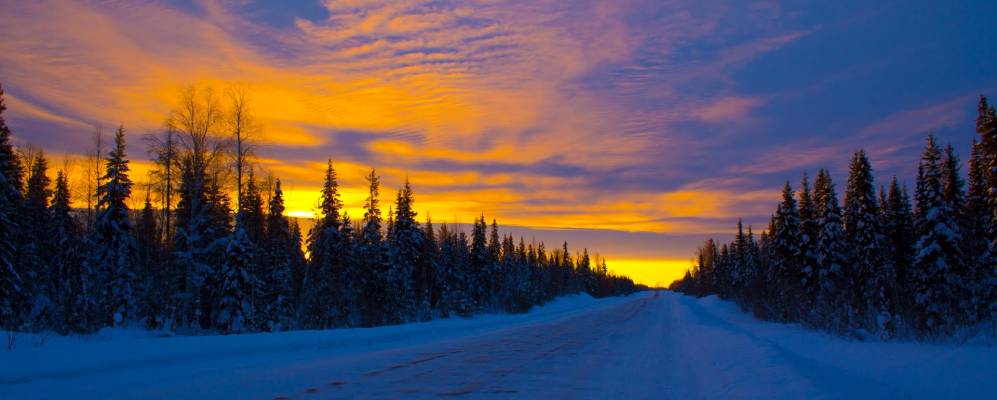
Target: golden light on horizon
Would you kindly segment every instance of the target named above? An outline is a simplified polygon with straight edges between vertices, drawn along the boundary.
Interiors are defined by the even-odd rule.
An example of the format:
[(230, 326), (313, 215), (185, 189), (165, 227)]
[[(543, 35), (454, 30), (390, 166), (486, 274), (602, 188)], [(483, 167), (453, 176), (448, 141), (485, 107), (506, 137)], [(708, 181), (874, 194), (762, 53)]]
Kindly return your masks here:
[(610, 256), (607, 259), (607, 265), (610, 272), (630, 277), (634, 282), (651, 287), (668, 287), (672, 282), (681, 278), (691, 265), (691, 260), (667, 259), (642, 259), (614, 258)]

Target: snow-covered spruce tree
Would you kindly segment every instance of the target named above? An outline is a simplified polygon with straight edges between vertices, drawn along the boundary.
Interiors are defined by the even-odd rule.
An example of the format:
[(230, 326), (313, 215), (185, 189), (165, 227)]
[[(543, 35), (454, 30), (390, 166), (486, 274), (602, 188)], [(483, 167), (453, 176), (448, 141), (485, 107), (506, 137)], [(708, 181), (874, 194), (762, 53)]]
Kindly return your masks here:
[(298, 219), (294, 218), (291, 222), (290, 230), (289, 257), (291, 267), (292, 293), (291, 304), (293, 305), (292, 316), (295, 328), (300, 328), (300, 324), (297, 312), (300, 309), (302, 288), (305, 273), (307, 266), (307, 259), (303, 250), (304, 240), (301, 228)]
[(502, 275), (504, 279), (503, 286), (503, 290), (504, 294), (501, 299), (503, 306), (506, 310), (512, 309), (514, 301), (513, 296), (514, 287), (516, 286), (515, 278), (517, 267), (516, 250), (514, 242), (511, 235), (505, 235), (501, 241), (501, 245), (499, 250), (500, 260), (500, 266), (502, 271)]
[(916, 310), (915, 315), (918, 329), (927, 334), (943, 334), (951, 332), (956, 318), (954, 282), (958, 281), (955, 266), (960, 261), (955, 259), (958, 254), (958, 240), (953, 211), (948, 209), (943, 193), (941, 153), (936, 144), (933, 136), (929, 136), (918, 169), (917, 190), (915, 196), (917, 202), (915, 212), (917, 240), (915, 248), (916, 252), (912, 274)]
[(153, 208), (150, 191), (146, 191), (145, 203), (134, 229), (137, 245), (138, 284), (136, 289), (139, 297), (139, 317), (147, 329), (158, 329), (164, 327), (166, 323), (165, 316), (166, 304), (164, 299), (166, 292), (162, 286), (165, 279), (164, 268), (162, 261), (162, 242), (161, 233), (156, 215), (157, 211)]
[(440, 265), (439, 248), (431, 218), (427, 215), (426, 222), (423, 229), (423, 239), (413, 285), (414, 289), (416, 306), (416, 320), (423, 321), (431, 319), (431, 311), (436, 305), (439, 298), (436, 284), (436, 275)]
[(731, 296), (736, 302), (741, 303), (743, 293), (746, 283), (748, 268), (748, 248), (747, 235), (745, 234), (742, 220), (738, 218), (737, 233), (732, 244), (733, 248), (733, 259), (730, 274)]
[(47, 175), (47, 163), (43, 152), (39, 151), (31, 162), (27, 182), (27, 187), (22, 214), (23, 228), (20, 233), (23, 243), (19, 257), (20, 276), (24, 279), (25, 287), (30, 293), (28, 314), (24, 321), (27, 329), (34, 331), (43, 330), (52, 326), (58, 318), (54, 301), (55, 295), (55, 273), (49, 260), (49, 250), (55, 246), (49, 235), (48, 228), (50, 224), (49, 201), (52, 195), (50, 180)]
[(799, 214), (790, 184), (787, 180), (783, 189), (783, 199), (777, 210), (771, 232), (773, 255), (771, 268), (772, 282), (778, 290), (773, 293), (774, 318), (779, 321), (799, 321), (800, 311), (797, 301), (800, 297), (802, 280), (800, 263), (801, 257), (801, 247), (800, 240), (801, 236)]
[[(520, 304), (525, 306), (528, 303), (529, 307), (517, 307), (517, 311), (525, 312), (534, 306), (543, 304), (545, 300), (542, 292), (543, 288), (542, 268), (546, 263), (546, 256), (543, 241), (535, 245), (531, 245), (526, 264), (521, 274), (526, 275), (519, 278), (520, 286), (520, 290), (524, 290), (527, 292), (518, 294), (523, 300)], [(605, 261), (602, 266), (605, 267)]]
[(816, 216), (816, 208), (807, 175), (804, 173), (799, 194), (800, 235), (800, 265), (801, 291), (797, 301), (801, 310), (801, 317), (813, 322), (816, 300), (819, 290), (819, 258), (817, 246), (818, 227)]
[[(181, 166), (180, 188), (179, 192), (180, 198), (175, 211), (176, 225), (174, 243), (174, 254), (177, 270), (170, 283), (175, 297), (175, 324), (180, 328), (210, 328), (214, 322), (210, 315), (213, 288), (211, 277), (216, 274), (216, 266), (221, 265), (228, 242), (227, 222), (221, 220), (220, 210), (226, 203), (221, 193), (212, 193), (217, 186), (207, 172), (209, 163), (207, 154), (195, 148), (185, 154)], [(224, 204), (213, 204), (221, 200)]]
[(754, 261), (754, 254), (757, 249), (754, 249), (753, 236), (750, 232), (750, 225), (747, 232), (741, 219), (739, 217), (738, 224), (738, 231), (731, 245), (731, 298), (744, 310), (748, 310), (748, 303), (749, 285), (756, 268)]
[(373, 168), (367, 178), (369, 186), (369, 193), (364, 206), (366, 211), (363, 222), (363, 227), (359, 235), (357, 246), (357, 260), (363, 264), (359, 266), (355, 284), (363, 285), (359, 304), (360, 322), (361, 326), (376, 326), (384, 323), (387, 310), (385, 306), (389, 303), (385, 297), (386, 290), (383, 278), (387, 267), (387, 251), (382, 234), (382, 216), (378, 203), (380, 179)]
[[(262, 322), (257, 319), (257, 311), (265, 307), (261, 284), (264, 276), (263, 266), (267, 265), (265, 218), (263, 207), (263, 202), (258, 181), (252, 168), (247, 166), (245, 181), (242, 188), (242, 193), (235, 218), (236, 228), (242, 229), (248, 241), (249, 262), (245, 265), (249, 278), (246, 283), (250, 285), (242, 290), (248, 295), (250, 304), (249, 313), (245, 315), (244, 330), (258, 330)], [(232, 238), (229, 238), (226, 247), (226, 253), (231, 245)], [(225, 263), (230, 259), (227, 255)]]
[(942, 162), (942, 174), (941, 178), (942, 184), (943, 199), (946, 208), (948, 208), (957, 222), (961, 222), (962, 216), (962, 208), (965, 202), (965, 183), (960, 175), (960, 160), (958, 156), (951, 145), (947, 145), (944, 154)]
[[(756, 246), (753, 246), (754, 252), (752, 259), (749, 263), (749, 269), (744, 294), (743, 307), (759, 318), (765, 320), (769, 320), (775, 318), (772, 305), (771, 291), (778, 289), (772, 286), (771, 262), (773, 258), (770, 234), (773, 226), (774, 216), (771, 217), (769, 226), (769, 230), (763, 230), (760, 235)], [(749, 228), (749, 235), (752, 233)]]
[(530, 287), (530, 279), (531, 275), (530, 266), (531, 262), (536, 262), (532, 246), (528, 250), (521, 236), (518, 248), (512, 247), (512, 236), (510, 235), (508, 241), (508, 246), (502, 246), (513, 253), (507, 257), (504, 249), (501, 254), (505, 263), (507, 263), (506, 273), (503, 278), (505, 282), (507, 294), (505, 308), (507, 312), (519, 313), (528, 312), (534, 303), (531, 298)]
[[(997, 114), (992, 106), (988, 105), (986, 98), (981, 96), (978, 109), (978, 117), (976, 123), (976, 130), (980, 137), (980, 157), (986, 183), (987, 202), (991, 216), (989, 223), (987, 238), (990, 243), (990, 258), (986, 273), (987, 277), (985, 286), (989, 286), (989, 292), (987, 296), (989, 305), (989, 318), (993, 321), (997, 321)], [(997, 332), (997, 322), (994, 322), (995, 330)]]
[(224, 333), (240, 333), (252, 328), (253, 308), (250, 290), (254, 287), (252, 283), (253, 278), (250, 273), (251, 266), (254, 261), (254, 255), (245, 220), (237, 221), (235, 229), (230, 237), (225, 253), (225, 260), (219, 271), (220, 280), (215, 319), (215, 328)]
[(179, 106), (172, 110), (168, 126), (177, 133), (178, 150), (175, 157), (180, 179), (173, 234), (173, 259), (171, 285), (175, 294), (171, 308), (176, 329), (211, 329), (215, 323), (211, 310), (215, 304), (214, 296), (218, 291), (218, 269), (222, 265), (231, 229), (231, 210), (227, 190), (223, 190), (222, 183), (228, 170), (223, 166), (225, 142), (215, 134), (222, 131), (223, 115), (218, 99), (211, 90), (199, 92), (191, 87), (182, 92)]
[[(253, 247), (257, 247), (262, 248), (265, 238), (265, 216), (263, 206), (263, 200), (260, 191), (259, 183), (252, 168), (247, 168), (247, 175), (243, 187), (243, 193), (238, 208), (236, 216), (237, 223), (242, 221), (246, 235)], [(254, 253), (254, 257), (259, 256)]]
[(361, 316), (360, 309), (366, 273), (363, 269), (364, 265), (359, 258), (359, 252), (358, 247), (360, 243), (357, 233), (362, 230), (358, 222), (352, 222), (348, 214), (343, 211), (341, 219), (340, 237), (342, 241), (341, 268), (338, 280), (333, 287), (341, 292), (335, 292), (330, 295), (339, 300), (342, 307), (337, 312), (341, 317), (343, 326), (361, 326)]
[(285, 209), (280, 179), (275, 182), (274, 192), (270, 200), (267, 221), (265, 252), (265, 263), (262, 269), (263, 274), (260, 278), (262, 290), (263, 308), (258, 310), (262, 328), (269, 331), (281, 331), (293, 327), (293, 313), (295, 306), (292, 302), (292, 250), (293, 245), (291, 236), (289, 220), (283, 214)]
[(592, 287), (592, 274), (591, 261), (586, 248), (583, 248), (582, 254), (578, 257), (578, 261), (576, 271), (579, 277), (581, 283), (580, 286), (580, 291), (592, 294), (594, 291)]
[(881, 192), (880, 220), (885, 238), (884, 251), (890, 260), (896, 271), (896, 278), (895, 301), (897, 313), (902, 321), (910, 322), (913, 318), (911, 313), (914, 308), (912, 291), (911, 270), (914, 243), (913, 232), (913, 215), (910, 199), (905, 188), (901, 188), (895, 176), (885, 196)]
[(855, 289), (852, 305), (857, 314), (852, 316), (852, 326), (878, 330), (881, 334), (888, 335), (894, 329), (896, 321), (892, 311), (894, 306), (890, 301), (893, 296), (891, 291), (895, 282), (893, 267), (883, 253), (883, 237), (881, 229), (871, 166), (863, 150), (859, 149), (854, 155), (850, 164), (848, 183), (845, 195), (844, 216), (844, 224), (845, 232), (851, 252), (850, 256), (849, 282)]
[(560, 274), (560, 270), (558, 266), (559, 257), (556, 249), (546, 254), (542, 269), (543, 277), (543, 300), (548, 301), (554, 298), (561, 288), (561, 284), (562, 280)]
[(557, 295), (571, 294), (579, 291), (575, 283), (575, 265), (568, 249), (568, 244), (565, 240), (562, 245), (558, 259), (558, 267), (560, 271), (560, 277), (562, 281), (560, 286), (561, 290)]
[(208, 204), (208, 236), (213, 239), (209, 247), (210, 257), (209, 270), (202, 295), (203, 300), (201, 314), (201, 325), (206, 328), (212, 328), (217, 311), (215, 307), (218, 303), (217, 297), (220, 292), (221, 281), (219, 271), (224, 263), (225, 253), (232, 230), (232, 212), (231, 199), (227, 191), (222, 185), (223, 179), (221, 171), (215, 171), (210, 181), (207, 194)]
[(542, 302), (550, 301), (554, 296), (558, 289), (559, 279), (559, 271), (556, 267), (557, 253), (556, 249), (548, 253), (544, 247), (544, 250), (541, 269), (542, 276), (543, 292)]
[(82, 231), (77, 221), (71, 214), (71, 199), (68, 180), (64, 172), (60, 170), (57, 174), (53, 200), (49, 210), (51, 217), (48, 232), (48, 236), (53, 244), (49, 258), (53, 275), (55, 302), (57, 304), (59, 320), (53, 327), (58, 333), (81, 333), (90, 331), (93, 327), (90, 320), (94, 308), (94, 296), (89, 292), (91, 276), (84, 262), (82, 236)]
[(716, 293), (722, 298), (729, 298), (729, 278), (732, 256), (729, 245), (725, 243), (721, 246), (719, 258), (716, 263), (717, 267), (714, 269), (717, 275), (716, 279), (717, 287)]
[(445, 222), (440, 227), (437, 238), (439, 250), (438, 251), (438, 261), (436, 265), (434, 280), (434, 292), (433, 296), (437, 299), (435, 303), (435, 308), (442, 317), (446, 318), (455, 312), (453, 298), (455, 275), (453, 265), (453, 253), (452, 244), (454, 235)]
[(952, 258), (954, 262), (951, 266), (953, 274), (948, 276), (950, 286), (954, 296), (955, 316), (957, 323), (963, 324), (975, 319), (975, 311), (972, 301), (970, 277), (967, 260), (962, 251), (963, 236), (962, 227), (965, 226), (963, 208), (965, 201), (964, 182), (960, 175), (960, 161), (951, 145), (946, 145), (942, 163), (942, 174), (941, 178), (944, 209), (949, 213), (956, 244)]
[(491, 253), (488, 248), (487, 239), (487, 226), (483, 214), (479, 219), (475, 219), (471, 234), (470, 263), (474, 284), (469, 288), (472, 292), (475, 305), (477, 309), (486, 309), (491, 307), (491, 294), (489, 290), (494, 284), (495, 278), (493, 265), (494, 261), (491, 257)]
[(408, 322), (414, 320), (416, 311), (416, 300), (413, 286), (415, 277), (416, 267), (419, 263), (423, 247), (423, 233), (416, 219), (416, 213), (413, 208), (414, 199), (410, 184), (407, 179), (404, 186), (399, 192), (396, 198), (394, 224), (388, 238), (389, 260), (383, 279), (386, 291), (386, 299), (390, 302), (387, 306), (386, 323), (393, 324)]
[[(503, 240), (500, 235), (497, 220), (493, 218), (492, 222), (489, 226), (488, 248), (488, 252), (491, 262), (492, 287), (490, 288), (491, 294), (492, 310), (500, 310), (504, 308), (505, 300), (512, 295), (510, 292), (511, 288), (507, 286), (509, 279), (506, 274), (510, 272), (505, 270), (502, 264), (502, 252)], [(520, 241), (523, 246), (522, 262), (525, 266), (526, 248), (521, 236)]]
[(756, 276), (762, 275), (760, 272), (761, 267), (760, 260), (759, 245), (755, 240), (751, 225), (749, 225), (747, 231), (745, 258), (744, 264), (742, 268), (743, 276), (742, 280), (743, 284), (742, 294), (741, 299), (742, 307), (746, 307), (751, 285)]
[(23, 200), (22, 186), (23, 180), (20, 158), (10, 142), (11, 131), (6, 124), (2, 113), (6, 110), (3, 89), (0, 85), (0, 327), (11, 330), (20, 324), (20, 311), (24, 308), (22, 302), (26, 292), (23, 287), (24, 283), (19, 274), (16, 260), (20, 226), (20, 212)]
[(302, 285), (302, 297), (298, 312), (301, 326), (307, 329), (318, 329), (333, 326), (342, 326), (348, 324), (349, 298), (346, 290), (344, 254), (348, 249), (344, 247), (345, 243), (341, 235), (342, 223), (340, 216), (343, 206), (340, 196), (336, 173), (330, 159), (326, 168), (319, 209), (320, 216), (310, 231), (307, 244), (310, 258)]
[(440, 290), (439, 311), (445, 317), (454, 314), (464, 317), (471, 315), (475, 309), (475, 304), (471, 285), (475, 284), (475, 276), (472, 274), (467, 236), (462, 232), (458, 233), (451, 231), (446, 224), (443, 224), (440, 231), (440, 241), (441, 267), (436, 279)]
[(529, 261), (527, 283), (529, 292), (529, 301), (531, 305), (542, 305), (545, 301), (544, 289), (545, 285), (544, 270), (547, 264), (547, 256), (544, 243), (540, 241), (536, 246), (534, 252), (532, 244)]
[(992, 283), (990, 279), (991, 275), (991, 262), (995, 259), (991, 253), (988, 228), (993, 222), (993, 216), (987, 203), (987, 168), (983, 155), (982, 146), (974, 139), (969, 165), (968, 189), (964, 209), (962, 247), (969, 274), (968, 282), (972, 295), (971, 300), (974, 305), (975, 322), (979, 322), (989, 318), (989, 305), (988, 298)]
[(816, 325), (839, 333), (848, 328), (848, 310), (851, 305), (851, 292), (852, 288), (847, 279), (848, 253), (844, 230), (841, 219), (841, 211), (830, 173), (825, 169), (820, 169), (814, 184), (815, 221), (818, 229), (816, 243), (818, 267), (818, 291), (816, 305), (818, 319)]
[(130, 211), (126, 203), (131, 193), (132, 183), (128, 175), (129, 167), (125, 152), (124, 129), (122, 125), (116, 132), (114, 149), (109, 153), (105, 163), (106, 171), (102, 179), (103, 185), (98, 188), (99, 201), (98, 206), (99, 210), (91, 239), (93, 254), (92, 259), (98, 278), (98, 284), (101, 302), (100, 307), (100, 318), (103, 324), (111, 326), (121, 325), (136, 317), (137, 306), (134, 293), (134, 287), (136, 280), (136, 246), (129, 217)]

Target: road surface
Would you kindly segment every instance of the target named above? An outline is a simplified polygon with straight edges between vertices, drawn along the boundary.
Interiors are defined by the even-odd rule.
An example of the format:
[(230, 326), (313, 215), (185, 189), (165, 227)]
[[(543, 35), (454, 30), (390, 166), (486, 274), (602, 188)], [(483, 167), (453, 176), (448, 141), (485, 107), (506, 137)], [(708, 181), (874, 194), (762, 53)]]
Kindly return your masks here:
[[(424, 332), (376, 328), (360, 333), (372, 335), (365, 345), (265, 345), (256, 350), (211, 353), (215, 346), (204, 347), (205, 358), (158, 357), (159, 362), (124, 362), (0, 381), (0, 398), (61, 398), (69, 394), (82, 398), (248, 398), (275, 399), (434, 398), (626, 399), (789, 398), (931, 398), (935, 397), (994, 398), (997, 364), (993, 346), (924, 345), (912, 343), (864, 343), (840, 339), (792, 326), (757, 322), (716, 298), (701, 300), (665, 292), (640, 294), (572, 312), (537, 316), (463, 331), (446, 324), (415, 324), (433, 328)], [(163, 345), (200, 338), (169, 338)]]

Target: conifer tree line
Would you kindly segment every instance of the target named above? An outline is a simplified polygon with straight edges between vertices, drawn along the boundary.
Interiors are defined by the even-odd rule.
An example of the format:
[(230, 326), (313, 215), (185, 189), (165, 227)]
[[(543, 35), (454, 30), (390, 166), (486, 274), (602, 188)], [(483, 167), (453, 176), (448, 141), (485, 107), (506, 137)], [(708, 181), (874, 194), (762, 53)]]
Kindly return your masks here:
[(850, 163), (843, 204), (839, 204), (835, 186), (826, 168), (817, 172), (812, 187), (805, 173), (795, 193), (789, 182), (784, 185), (781, 200), (765, 231), (756, 237), (749, 225), (746, 232), (739, 220), (734, 241), (723, 243), (710, 239), (699, 249), (695, 264), (682, 279), (674, 283), (671, 289), (695, 296), (714, 294), (733, 301), (762, 319), (786, 322), (800, 322), (817, 328), (845, 334), (865, 332), (883, 337), (936, 337), (950, 335), (962, 326), (994, 326), (997, 322), (997, 118), (993, 107), (981, 95), (976, 122), (977, 139), (973, 139), (965, 181), (961, 171), (962, 163), (952, 146), (941, 147), (929, 134), (919, 162), (913, 199), (895, 177), (877, 192), (870, 163), (863, 149), (854, 153)]
[[(413, 190), (407, 181), (397, 193), (386, 219), (380, 203), (380, 178), (374, 170), (366, 177), (369, 189), (362, 220), (352, 221), (343, 207), (336, 172), (331, 161), (326, 165), (318, 215), (311, 230), (304, 235), (297, 221), (287, 218), (280, 179), (261, 179), (252, 161), (254, 124), (245, 91), (231, 90), (219, 97), (212, 91), (185, 90), (162, 133), (147, 138), (151, 157), (157, 165), (140, 210), (131, 210), (127, 204), (137, 192), (125, 144), (125, 127), (118, 127), (111, 148), (104, 152), (98, 145), (94, 162), (102, 172), (93, 178), (94, 191), (81, 196), (94, 206), (75, 210), (67, 171), (58, 171), (50, 183), (46, 158), (40, 151), (28, 158), (11, 144), (11, 132), (3, 118), (3, 93), (0, 87), (0, 327), (7, 330), (88, 333), (107, 327), (136, 326), (185, 334), (208, 332), (229, 333), (378, 326), (489, 312), (523, 312), (561, 295), (585, 292), (597, 297), (627, 294), (638, 289), (630, 279), (609, 273), (604, 260), (590, 258), (587, 249), (573, 256), (566, 243), (556, 250), (501, 234), (496, 222), (479, 217), (468, 235), (458, 226), (434, 225), (428, 216), (421, 223), (415, 210)], [(229, 198), (232, 186), (238, 196)]]

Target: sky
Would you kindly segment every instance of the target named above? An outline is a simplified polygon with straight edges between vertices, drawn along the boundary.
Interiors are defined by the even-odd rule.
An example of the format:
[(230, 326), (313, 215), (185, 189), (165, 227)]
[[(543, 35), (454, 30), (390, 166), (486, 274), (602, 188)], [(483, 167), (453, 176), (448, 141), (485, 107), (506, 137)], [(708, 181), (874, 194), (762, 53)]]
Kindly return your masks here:
[(412, 182), (420, 216), (432, 215), (434, 222), (467, 222), (482, 214), (530, 240), (562, 242), (608, 257), (609, 268), (648, 284), (667, 284), (686, 269), (698, 244), (707, 237), (730, 238), (740, 217), (760, 232), (777, 202), (782, 184), (826, 166), (842, 191), (849, 154), (861, 146), (867, 151), (880, 184), (895, 175), (911, 187), (919, 151), (929, 131), (967, 157), (979, 94), (997, 95), (997, 1), (842, 1), (562, 0), (240, 1), (0, 1), (0, 81), (6, 92), (7, 118), (19, 145), (36, 145), (51, 155), (75, 156), (89, 148), (95, 124), (112, 128), (123, 123), (138, 175), (149, 163), (141, 136), (160, 131), (182, 88), (247, 87), (260, 128), (257, 165), (283, 179), (290, 215), (308, 216), (315, 210), (325, 160), (333, 159), (351, 216), (359, 217), (366, 188), (362, 177), (374, 166), (382, 177), (385, 204), (407, 177)]

